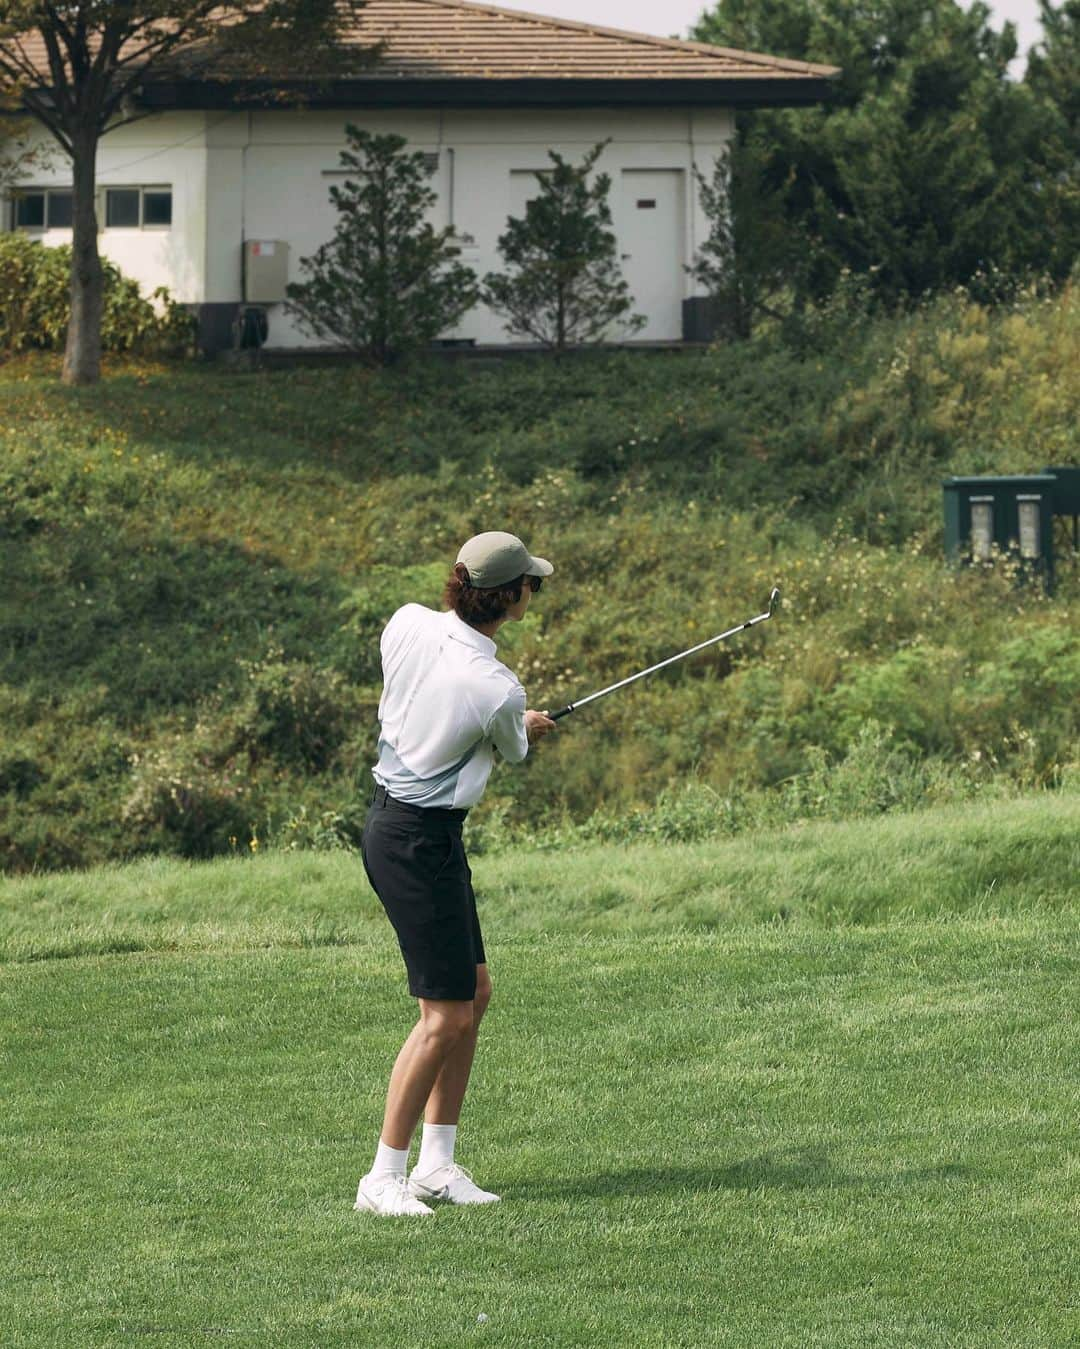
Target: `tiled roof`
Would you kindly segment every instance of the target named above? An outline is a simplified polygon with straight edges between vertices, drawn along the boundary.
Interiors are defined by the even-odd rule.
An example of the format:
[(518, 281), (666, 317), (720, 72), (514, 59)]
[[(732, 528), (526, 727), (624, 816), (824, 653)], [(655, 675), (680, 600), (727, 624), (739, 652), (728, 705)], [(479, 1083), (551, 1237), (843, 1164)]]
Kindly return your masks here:
[[(691, 42), (668, 39), (499, 8), (466, 0), (367, 0), (347, 38), (348, 43), (362, 49), (383, 44), (379, 62), (357, 74), (367, 80), (604, 80), (789, 81), (792, 85), (824, 79), (839, 72), (833, 67)], [(36, 35), (21, 44), (47, 78), (48, 67), (43, 43)]]
[(837, 73), (836, 69), (697, 43), (677, 41), (508, 10), (464, 0), (367, 0), (355, 40), (384, 42), (382, 58), (369, 74), (378, 77), (422, 78), (545, 79), (715, 79), (724, 77), (819, 78)]

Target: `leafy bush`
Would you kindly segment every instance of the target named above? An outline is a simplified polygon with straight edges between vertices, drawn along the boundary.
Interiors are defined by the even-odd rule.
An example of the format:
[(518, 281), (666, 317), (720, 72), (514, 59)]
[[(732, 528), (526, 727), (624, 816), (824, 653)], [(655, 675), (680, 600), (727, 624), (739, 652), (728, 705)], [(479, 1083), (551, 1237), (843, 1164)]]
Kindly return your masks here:
[(366, 569), (361, 583), (341, 602), (339, 610), (342, 621), (331, 651), (336, 666), (358, 685), (378, 685), (382, 678), (379, 640), (383, 629), (395, 610), (412, 601), (437, 609), (448, 571), (447, 563), (436, 562), (396, 568), (377, 563)]
[(811, 747), (807, 755), (808, 767), (772, 790), (734, 786), (722, 792), (696, 777), (664, 787), (650, 807), (621, 811), (601, 809), (579, 822), (564, 822), (526, 840), (510, 838), (504, 826), (511, 809), (505, 801), (468, 822), (469, 849), (477, 854), (523, 847), (544, 850), (588, 843), (678, 842), (691, 843), (758, 830), (784, 827), (814, 819), (845, 820), (1016, 793), (1020, 788), (992, 777), (979, 763), (960, 764), (919, 756), (894, 743), (889, 732), (872, 723), (864, 727), (847, 753), (835, 759), (820, 747)]
[(134, 757), (131, 789), (123, 807), (122, 821), (131, 834), (129, 853), (156, 851), (174, 852), (190, 858), (208, 857), (248, 844), (255, 835), (249, 785), (242, 768), (234, 763), (220, 769), (205, 753), (200, 753), (181, 742)]
[(250, 692), (236, 723), (235, 749), (247, 752), (255, 763), (270, 754), (281, 764), (322, 772), (330, 765), (344, 741), (355, 712), (355, 700), (341, 673), (283, 659), (283, 652), (278, 648), (262, 661), (248, 665)]
[[(33, 348), (56, 350), (64, 346), (70, 313), (71, 246), (48, 247), (17, 232), (0, 234), (0, 352), (11, 354)], [(136, 282), (123, 276), (116, 265), (102, 258), (103, 287), (102, 350), (114, 352), (142, 351), (162, 354), (187, 354), (195, 336), (193, 315), (172, 299), (165, 287), (156, 288), (149, 300), (142, 296)]]
[(363, 822), (363, 808), (358, 804), (351, 810), (326, 809), (313, 812), (304, 804), (269, 832), (268, 841), (270, 846), (291, 851), (301, 850), (325, 852), (330, 851), (358, 851)]
[(35, 759), (17, 751), (10, 751), (0, 754), (0, 795), (12, 794), (17, 798), (26, 798), (45, 778), (45, 774)]

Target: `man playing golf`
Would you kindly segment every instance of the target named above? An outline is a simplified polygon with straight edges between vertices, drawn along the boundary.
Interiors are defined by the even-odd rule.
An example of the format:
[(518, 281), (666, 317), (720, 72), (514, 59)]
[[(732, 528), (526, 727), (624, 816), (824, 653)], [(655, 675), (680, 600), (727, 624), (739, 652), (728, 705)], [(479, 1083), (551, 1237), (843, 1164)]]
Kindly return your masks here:
[[(496, 750), (511, 763), (524, 761), (529, 747), (556, 726), (544, 713), (526, 709), (526, 693), (513, 673), (496, 658), (495, 633), (504, 621), (521, 619), (552, 566), (509, 533), (491, 532), (475, 536), (462, 547), (444, 592), (445, 613), (408, 603), (392, 616), (381, 637), (384, 687), (378, 713), (381, 725), (373, 796), (362, 834), (363, 866), (396, 932), (408, 973), (409, 992), (419, 1000), (419, 1020), (405, 1042), (392, 1069), (380, 1139), (373, 1167), (359, 1182), (355, 1208), (389, 1216), (432, 1214), (424, 1199), (471, 1205), (496, 1202), (500, 1196), (481, 1190), (454, 1160), (457, 1125), (475, 1051), (478, 1029), (492, 991), (463, 840), (462, 821), (483, 793)], [(425, 1119), (418, 1162), (406, 1177), (410, 1142), (422, 1112)]]

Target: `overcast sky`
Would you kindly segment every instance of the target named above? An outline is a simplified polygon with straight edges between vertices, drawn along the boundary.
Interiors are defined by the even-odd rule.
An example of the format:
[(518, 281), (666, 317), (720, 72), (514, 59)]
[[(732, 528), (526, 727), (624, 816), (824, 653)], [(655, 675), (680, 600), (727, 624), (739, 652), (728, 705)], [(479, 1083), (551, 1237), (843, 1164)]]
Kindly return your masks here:
[[(668, 37), (685, 37), (689, 28), (707, 6), (700, 0), (489, 0), (498, 6)], [(1009, 18), (1016, 23), (1020, 51), (1023, 55), (1040, 37), (1037, 0), (997, 0), (992, 5), (996, 27)], [(1019, 78), (1023, 73), (1023, 62), (1014, 73)]]

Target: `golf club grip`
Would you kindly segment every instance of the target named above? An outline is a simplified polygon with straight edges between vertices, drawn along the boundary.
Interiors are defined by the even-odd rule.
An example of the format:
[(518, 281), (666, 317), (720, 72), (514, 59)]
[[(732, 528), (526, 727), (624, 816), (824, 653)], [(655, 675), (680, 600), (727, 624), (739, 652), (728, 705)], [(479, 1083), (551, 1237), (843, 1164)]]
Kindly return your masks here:
[(554, 712), (548, 714), (551, 720), (556, 721), (569, 714), (574, 710), (574, 705), (568, 705), (563, 708)]

